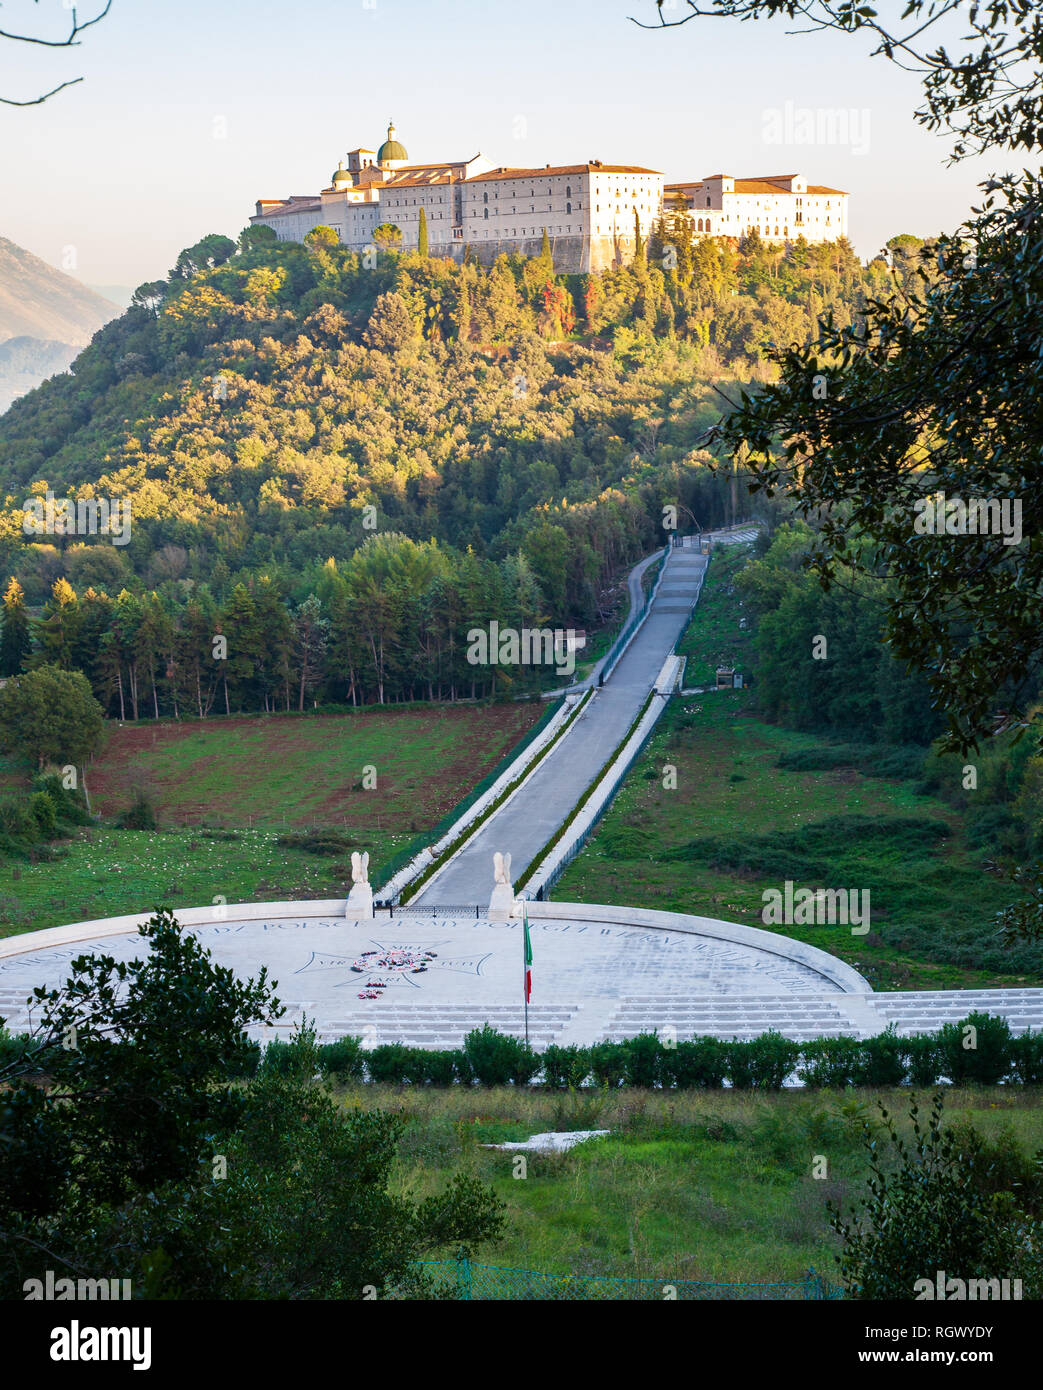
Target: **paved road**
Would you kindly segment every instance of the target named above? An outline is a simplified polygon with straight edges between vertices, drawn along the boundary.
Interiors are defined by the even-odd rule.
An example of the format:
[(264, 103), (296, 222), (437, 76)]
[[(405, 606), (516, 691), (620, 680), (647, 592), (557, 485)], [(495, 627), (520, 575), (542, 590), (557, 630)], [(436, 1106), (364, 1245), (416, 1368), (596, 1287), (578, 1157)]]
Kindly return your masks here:
[[(706, 558), (691, 551), (674, 549), (651, 611), (605, 685), (597, 691), (570, 729), (521, 790), (477, 832), (460, 855), (423, 889), (414, 901), (416, 905), (487, 904), (493, 888), (493, 855), (497, 850), (512, 853), (511, 878), (516, 879), (566, 817), (632, 723), (687, 622), (705, 571)], [(640, 595), (640, 566), (636, 578)]]

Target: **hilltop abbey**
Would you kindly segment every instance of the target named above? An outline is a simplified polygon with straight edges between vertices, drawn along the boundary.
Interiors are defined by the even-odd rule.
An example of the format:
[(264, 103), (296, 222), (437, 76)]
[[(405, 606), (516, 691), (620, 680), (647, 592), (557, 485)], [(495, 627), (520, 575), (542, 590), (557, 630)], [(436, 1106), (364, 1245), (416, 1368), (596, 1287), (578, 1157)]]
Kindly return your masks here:
[(797, 174), (740, 179), (718, 174), (694, 182), (666, 184), (662, 172), (635, 165), (608, 164), (596, 159), (584, 164), (535, 168), (496, 167), (481, 153), (464, 160), (413, 164), (390, 123), (381, 149), (354, 148), (333, 173), (329, 186), (317, 194), (258, 201), (251, 224), (271, 226), (281, 240), (299, 241), (317, 224), (332, 227), (345, 245), (360, 251), (371, 245), (376, 227), (391, 223), (401, 230), (403, 249), (416, 249), (421, 208), (425, 209), (430, 254), (461, 258), (465, 247), (482, 262), (490, 263), (502, 252), (538, 255), (546, 229), (558, 271), (596, 272), (624, 262), (633, 252), (636, 226), (645, 240), (661, 218), (683, 217), (693, 238), (724, 236), (740, 238), (754, 230), (766, 241), (832, 242), (847, 235), (847, 193), (810, 183)]

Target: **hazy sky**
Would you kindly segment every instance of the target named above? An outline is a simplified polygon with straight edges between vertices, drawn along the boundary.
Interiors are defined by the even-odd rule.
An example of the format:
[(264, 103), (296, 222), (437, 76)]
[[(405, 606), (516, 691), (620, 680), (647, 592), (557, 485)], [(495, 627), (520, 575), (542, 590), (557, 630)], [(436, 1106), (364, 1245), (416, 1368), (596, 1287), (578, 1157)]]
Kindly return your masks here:
[[(129, 285), (165, 274), (180, 249), (212, 230), (236, 236), (259, 198), (318, 191), (350, 146), (380, 146), (390, 116), (412, 160), (464, 158), (480, 151), (498, 163), (636, 162), (681, 181), (719, 172), (742, 176), (795, 172), (850, 192), (850, 234), (860, 254), (869, 256), (897, 231), (928, 235), (958, 224), (976, 199), (976, 183), (1004, 163), (996, 158), (945, 167), (950, 140), (927, 134), (911, 119), (921, 91), (917, 79), (868, 54), (868, 38), (787, 34), (784, 23), (698, 20), (668, 32), (643, 32), (627, 16), (655, 18), (655, 0), (291, 0), (113, 0), (113, 11), (71, 51), (0, 42), (0, 95), (24, 99), (79, 74), (87, 79), (42, 105), (21, 110), (0, 105), (0, 233), (89, 283)], [(69, 21), (68, 0), (6, 0), (2, 27), (56, 35)], [(812, 145), (800, 139), (800, 111), (834, 113), (842, 140)], [(901, 5), (882, 3), (881, 14), (900, 12)]]

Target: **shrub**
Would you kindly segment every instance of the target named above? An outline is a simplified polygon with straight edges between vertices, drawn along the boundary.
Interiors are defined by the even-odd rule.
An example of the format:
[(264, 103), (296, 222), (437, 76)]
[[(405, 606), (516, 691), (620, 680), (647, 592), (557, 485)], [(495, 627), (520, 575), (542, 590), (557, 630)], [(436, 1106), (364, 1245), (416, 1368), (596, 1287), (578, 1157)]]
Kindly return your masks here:
[(740, 1089), (779, 1089), (793, 1070), (800, 1056), (800, 1045), (789, 1040), (775, 1030), (771, 1030), (759, 1037), (746, 1041), (735, 1041), (727, 1044), (727, 1073), (734, 1087)]
[[(837, 1261), (849, 1297), (871, 1300), (913, 1300), (919, 1292), (917, 1280), (934, 1281), (937, 1270), (955, 1279), (1022, 1278), (1026, 1299), (1038, 1299), (1043, 1291), (1043, 1227), (1028, 1214), (1012, 1175), (1026, 1170), (1025, 1158), (986, 1144), (968, 1125), (955, 1130), (942, 1126), (942, 1096), (937, 1094), (925, 1123), (914, 1101), (910, 1106), (912, 1138), (904, 1139), (893, 1117), (881, 1106), (885, 1136), (866, 1121), (862, 1135), (870, 1173), (865, 1195), (847, 1217), (830, 1204), (831, 1224), (844, 1243)], [(996, 1172), (999, 1156), (1006, 1172)]]
[(617, 1088), (622, 1085), (626, 1072), (626, 1054), (624, 1044), (606, 1041), (596, 1044), (590, 1049), (591, 1071), (598, 1085), (610, 1088)]
[(11, 1035), (0, 1023), (0, 1067), (6, 1066), (20, 1059), (31, 1043), (27, 1034)]
[(91, 819), (82, 790), (65, 787), (61, 776), (57, 773), (37, 774), (32, 781), (32, 790), (46, 793), (56, 808), (59, 821), (74, 825), (89, 824)]
[(158, 828), (158, 813), (153, 795), (149, 790), (140, 787), (135, 790), (131, 805), (116, 818), (116, 824), (119, 828), (126, 829), (152, 831)]
[(365, 1057), (366, 1065), (370, 1080), (378, 1084), (401, 1085), (406, 1083), (415, 1065), (412, 1048), (400, 1043), (391, 1043), (378, 1046), (366, 1052)]
[(915, 1087), (931, 1087), (937, 1082), (940, 1068), (937, 1035), (929, 1033), (913, 1035), (906, 1040), (906, 1048), (909, 1060), (909, 1081)]
[(58, 817), (57, 808), (54, 802), (46, 791), (36, 791), (31, 793), (29, 800), (29, 812), (35, 822), (38, 833), (43, 839), (48, 839), (54, 836), (57, 830)]
[(337, 857), (356, 847), (357, 841), (342, 832), (330, 829), (313, 829), (287, 832), (278, 836), (275, 843), (279, 846), (298, 850), (315, 855)]
[(807, 1042), (802, 1049), (802, 1064), (798, 1073), (805, 1086), (812, 1088), (827, 1087), (847, 1087), (855, 1084), (862, 1070), (863, 1048), (860, 1040), (847, 1036), (832, 1038), (820, 1038)]
[(419, 1069), (424, 1084), (440, 1087), (450, 1087), (456, 1078), (456, 1053), (451, 1050), (438, 1050), (416, 1049), (421, 1055)]
[(503, 1034), (486, 1023), (481, 1029), (472, 1030), (465, 1039), (464, 1050), (477, 1081), (484, 1086), (500, 1086), (508, 1084), (526, 1085), (540, 1069), (540, 1058), (528, 1044), (510, 1034)]
[(364, 1060), (360, 1038), (356, 1036), (348, 1036), (323, 1045), (318, 1048), (319, 1069), (323, 1076), (342, 1084), (362, 1079), (364, 1075)]
[[(226, 1069), (226, 1076), (231, 1080), (249, 1080), (257, 1075), (262, 1061), (262, 1048), (259, 1042), (244, 1037), (240, 1045), (229, 1058)], [(285, 1047), (287, 1044), (278, 1044)]]
[(267, 1044), (260, 1071), (298, 1079), (309, 1079), (319, 1071), (319, 1052), (314, 1029), (298, 1025), (289, 1041), (274, 1040)]
[(458, 1084), (469, 1086), (475, 1084), (475, 1074), (469, 1058), (463, 1049), (458, 1049), (451, 1052), (454, 1077)]
[(1036, 1085), (1043, 1084), (1043, 1031), (1035, 1033), (1029, 1032), (1013, 1037), (1010, 1045), (1012, 1079), (1024, 1085)]
[(886, 1087), (902, 1085), (906, 1077), (908, 1065), (908, 1050), (907, 1040), (899, 1037), (892, 1023), (885, 1032), (862, 1041), (860, 1061), (854, 1084), (873, 1087)]
[(550, 1089), (563, 1090), (582, 1086), (590, 1071), (590, 1056), (589, 1049), (573, 1045), (562, 1047), (550, 1044), (542, 1054), (544, 1082)]
[(623, 1043), (624, 1052), (625, 1080), (627, 1085), (652, 1089), (660, 1079), (660, 1055), (663, 1049), (657, 1033), (641, 1033)]
[(971, 1083), (994, 1086), (1006, 1076), (1011, 1060), (1011, 1032), (1006, 1019), (975, 1011), (960, 1022), (945, 1024), (937, 1034), (937, 1045), (942, 1068), (954, 1084)]
[(673, 1048), (663, 1048), (659, 1060), (660, 1077), (664, 1086), (672, 1086), (682, 1089), (705, 1088), (718, 1088), (722, 1085), (727, 1069), (727, 1045), (714, 1037), (701, 1037), (691, 1041), (681, 1041)]

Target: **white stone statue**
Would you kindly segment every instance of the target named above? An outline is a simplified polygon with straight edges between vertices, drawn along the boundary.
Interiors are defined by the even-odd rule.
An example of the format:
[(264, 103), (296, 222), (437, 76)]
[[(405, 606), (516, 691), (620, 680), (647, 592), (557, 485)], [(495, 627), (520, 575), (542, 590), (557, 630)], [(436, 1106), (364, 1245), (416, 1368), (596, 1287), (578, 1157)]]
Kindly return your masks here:
[(346, 901), (345, 916), (348, 920), (372, 919), (374, 915), (372, 889), (368, 880), (369, 852), (352, 852), (351, 858), (352, 874), (352, 886)]
[(489, 908), (489, 920), (498, 921), (509, 920), (515, 901), (513, 888), (510, 878), (511, 854), (497, 851), (494, 855), (494, 870), (495, 880)]

